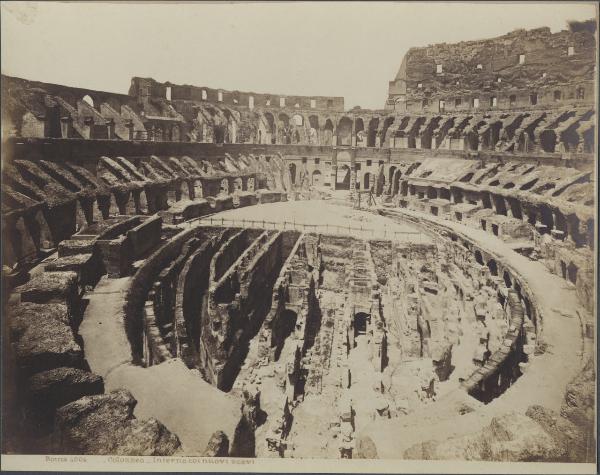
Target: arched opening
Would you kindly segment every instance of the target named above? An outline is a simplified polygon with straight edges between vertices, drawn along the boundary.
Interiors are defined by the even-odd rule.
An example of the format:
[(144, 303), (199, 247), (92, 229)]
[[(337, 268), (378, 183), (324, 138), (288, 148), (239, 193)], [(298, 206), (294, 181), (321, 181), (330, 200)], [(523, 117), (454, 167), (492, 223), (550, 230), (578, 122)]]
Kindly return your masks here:
[(323, 137), (322, 144), (325, 145), (332, 145), (333, 132), (334, 128), (332, 121), (329, 119), (327, 119), (323, 130)]
[(272, 143), (270, 144), (275, 144), (276, 142), (276, 134), (275, 121), (274, 117), (271, 113), (267, 112), (264, 115), (267, 125), (267, 133), (270, 135), (267, 137), (265, 137), (266, 141)]
[(220, 189), (219, 194), (223, 195), (224, 194), (229, 194), (229, 184), (227, 179), (226, 178), (221, 180)]
[(294, 184), (295, 184), (296, 180), (296, 164), (292, 163), (289, 164), (289, 168), (291, 183)]
[(556, 134), (554, 130), (544, 130), (540, 135), (540, 141), (542, 148), (544, 152), (552, 153), (555, 152), (556, 140)]
[(400, 184), (400, 195), (403, 196), (407, 196), (409, 191), (409, 186), (407, 181), (405, 180), (403, 180)]
[(254, 177), (249, 177), (247, 181), (247, 191), (252, 192), (255, 190), (255, 181)]
[(381, 138), (381, 147), (385, 147), (386, 145), (387, 131), (394, 121), (394, 117), (389, 117), (385, 119), (384, 124), (382, 131)]
[(367, 190), (370, 189), (371, 185), (371, 178), (372, 174), (368, 172), (364, 174), (363, 181), (363, 189)]
[(357, 118), (355, 121), (356, 146), (364, 146), (366, 145), (365, 140), (366, 142), (366, 139), (364, 131), (364, 122), (362, 118)]
[(203, 197), (203, 189), (201, 180), (194, 180), (193, 187), (194, 199), (198, 199)]
[(557, 102), (561, 100), (562, 96), (562, 94), (560, 90), (555, 90), (553, 93), (553, 97), (555, 102)]
[(553, 229), (554, 225), (553, 215), (551, 210), (548, 206), (544, 205), (540, 205), (540, 215), (542, 224), (546, 226), (547, 228), (547, 232), (549, 232)]
[(392, 178), (392, 188), (391, 192), (392, 196), (393, 196), (397, 195), (399, 190), (400, 180), (402, 174), (400, 170), (396, 170)]
[(509, 273), (507, 272), (509, 271), (504, 271), (503, 276), (503, 277), (505, 284), (506, 287), (509, 288), (512, 286), (512, 281)]
[(215, 125), (213, 128), (214, 138), (214, 142), (218, 144), (220, 144), (224, 143), (225, 139), (225, 127), (221, 125)]
[(503, 197), (499, 195), (492, 195), (492, 196), (496, 210), (496, 213), (502, 215), (506, 216), (507, 214), (507, 210), (505, 202)]
[[(365, 335), (367, 330), (367, 323), (369, 319), (369, 315), (363, 312), (359, 312), (354, 315), (353, 327), (354, 325), (354, 336), (355, 338), (360, 335)], [(355, 345), (356, 347), (356, 342)]]
[(337, 139), (338, 137), (337, 144), (340, 145), (351, 145), (352, 125), (352, 121), (347, 117), (342, 117), (338, 123), (337, 132)]
[(336, 179), (336, 190), (350, 190), (350, 167), (347, 165), (343, 165), (340, 167), (338, 167)]
[(243, 187), (242, 183), (242, 179), (239, 177), (238, 177), (234, 179), (233, 184), (233, 191), (234, 193), (239, 192), (241, 192)]
[(516, 199), (511, 197), (507, 197), (508, 203), (510, 207), (513, 217), (520, 220), (523, 219), (521, 207), (520, 202)]
[(319, 143), (318, 133), (319, 127), (319, 123), (318, 116), (314, 115), (310, 115), (308, 119), (309, 121), (309, 143), (315, 145)]
[(475, 253), (475, 259), (478, 264), (483, 265), (484, 265), (484, 263), (482, 255), (480, 251), (478, 250), (476, 250)]
[(320, 171), (319, 170), (315, 170), (312, 174), (312, 185), (315, 186), (321, 186), (322, 184), (322, 175)]
[(86, 103), (93, 108), (94, 106), (94, 102), (92, 98), (88, 95), (85, 95), (82, 99), (82, 101)]
[(577, 276), (578, 270), (577, 266), (573, 263), (572, 262), (568, 265), (567, 270), (567, 277), (570, 282), (575, 285), (577, 282)]
[(488, 261), (487, 265), (493, 277), (498, 275), (498, 270), (496, 261), (493, 259), (492, 259)]
[(391, 166), (389, 169), (388, 174), (388, 183), (391, 183), (395, 172), (397, 168), (395, 166)]
[(278, 115), (280, 139), (280, 143), (285, 144), (291, 144), (292, 135), (290, 128), (290, 119), (286, 114), (282, 113)]
[(488, 209), (492, 209), (492, 205), (490, 197), (490, 194), (485, 192), (482, 192), (481, 197), (484, 208)]
[(369, 126), (367, 136), (367, 147), (375, 147), (376, 145), (376, 139), (377, 131), (379, 124), (379, 118), (374, 118), (369, 121)]
[(297, 126), (304, 126), (304, 119), (300, 114), (296, 114), (292, 116), (292, 118), (293, 124)]

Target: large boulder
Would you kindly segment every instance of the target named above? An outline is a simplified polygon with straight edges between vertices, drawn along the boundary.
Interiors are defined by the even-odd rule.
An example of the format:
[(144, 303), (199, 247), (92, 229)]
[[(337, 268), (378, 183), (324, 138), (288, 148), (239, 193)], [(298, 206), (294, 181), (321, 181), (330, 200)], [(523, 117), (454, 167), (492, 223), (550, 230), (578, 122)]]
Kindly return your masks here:
[(404, 458), (409, 459), (499, 461), (507, 462), (516, 461), (547, 461), (564, 460), (565, 454), (564, 447), (559, 444), (536, 421), (524, 415), (513, 412), (492, 419), (491, 424), (479, 432), (449, 439), (442, 441), (431, 441), (413, 446), (405, 451)]
[(70, 325), (69, 313), (65, 305), (57, 303), (39, 304), (25, 302), (11, 308), (10, 313), (10, 323), (11, 339), (14, 343), (17, 366), (26, 374), (32, 374), (63, 366), (79, 368), (83, 367), (83, 353), (81, 347), (76, 341)]
[(77, 294), (77, 273), (70, 271), (62, 272), (45, 272), (39, 274), (23, 285), (15, 288), (15, 292), (21, 294), (21, 301), (26, 302), (42, 303), (55, 302), (65, 302)]
[(154, 418), (142, 421), (135, 418), (133, 412), (137, 402), (127, 390), (119, 390), (106, 394), (83, 397), (58, 409), (56, 415), (54, 449), (56, 453), (103, 455), (156, 456), (170, 456), (180, 449), (180, 442), (177, 436), (173, 434), (162, 424)]
[(69, 311), (71, 326), (76, 327), (78, 323), (80, 308), (78, 277), (77, 273), (72, 271), (65, 271), (63, 272), (44, 272), (37, 275), (26, 283), (14, 289), (14, 292), (20, 295), (21, 302), (29, 302), (41, 304), (46, 303), (62, 303), (66, 304)]
[(581, 427), (594, 423), (594, 410), (595, 404), (594, 400), (596, 384), (595, 383), (595, 372), (593, 360), (589, 359), (581, 373), (571, 381), (567, 387), (565, 395), (565, 401), (561, 408), (561, 415), (577, 425)]
[(229, 441), (227, 436), (224, 432), (220, 431), (216, 431), (211, 437), (208, 443), (206, 448), (202, 454), (203, 457), (225, 457), (229, 455)]
[(587, 362), (581, 373), (575, 377), (573, 381), (568, 385), (565, 395), (565, 401), (561, 407), (561, 416), (572, 423), (579, 429), (579, 435), (570, 441), (569, 454), (573, 461), (582, 462), (594, 462), (596, 450), (595, 411), (595, 405), (596, 375), (594, 361), (590, 358)]
[(55, 410), (59, 407), (76, 400), (84, 396), (100, 394), (104, 393), (104, 383), (102, 377), (90, 372), (81, 369), (68, 367), (61, 367), (38, 373), (29, 378), (28, 385), (31, 405), (37, 411), (53, 415)]
[(576, 462), (585, 462), (585, 450), (586, 446), (583, 432), (574, 424), (557, 413), (551, 410), (538, 405), (528, 407), (526, 415), (542, 426), (544, 430), (552, 436), (560, 448), (560, 453), (565, 454), (569, 461)]

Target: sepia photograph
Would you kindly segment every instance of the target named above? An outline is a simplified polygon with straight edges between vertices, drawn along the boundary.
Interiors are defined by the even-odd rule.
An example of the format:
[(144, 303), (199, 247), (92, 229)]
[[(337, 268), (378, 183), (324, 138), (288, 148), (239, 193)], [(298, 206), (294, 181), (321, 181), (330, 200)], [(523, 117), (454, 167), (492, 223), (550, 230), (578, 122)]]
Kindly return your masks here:
[(143, 1), (115, 2), (1, 1), (1, 203), (2, 251), (1, 374), (2, 469), (18, 471), (142, 471), (351, 473), (597, 473), (596, 391), (598, 7), (597, 2), (177, 2)]

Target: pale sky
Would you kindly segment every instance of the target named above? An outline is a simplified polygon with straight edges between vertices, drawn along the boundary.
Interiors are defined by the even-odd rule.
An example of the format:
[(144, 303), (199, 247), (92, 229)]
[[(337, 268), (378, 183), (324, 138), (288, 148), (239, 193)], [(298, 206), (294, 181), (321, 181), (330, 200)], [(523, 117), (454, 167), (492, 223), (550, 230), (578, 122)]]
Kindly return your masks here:
[(553, 32), (566, 29), (566, 20), (581, 20), (596, 17), (595, 3), (482, 4), (452, 3), (341, 2), (253, 3), (107, 3), (2, 2), (1, 29), (1, 73), (35, 80), (122, 93), (127, 93), (132, 76), (152, 77), (159, 81), (261, 93), (300, 95), (345, 96), (346, 110), (358, 105), (364, 108), (381, 109), (386, 98), (388, 81), (394, 78), (404, 54), (410, 47), (499, 36), (518, 28), (550, 27)]

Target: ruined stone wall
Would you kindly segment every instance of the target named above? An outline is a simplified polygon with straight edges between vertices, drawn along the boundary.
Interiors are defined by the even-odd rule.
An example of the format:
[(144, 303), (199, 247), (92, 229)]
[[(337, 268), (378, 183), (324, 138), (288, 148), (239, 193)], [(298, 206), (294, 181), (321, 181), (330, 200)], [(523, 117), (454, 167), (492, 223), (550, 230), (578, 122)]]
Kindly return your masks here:
[(208, 381), (222, 389), (229, 390), (233, 384), (248, 350), (248, 343), (258, 332), (271, 306), (270, 298), (264, 298), (272, 295), (274, 284), (295, 242), (283, 237), (287, 232), (269, 235), (265, 232), (248, 248), (244, 251), (215, 286), (211, 285), (208, 298), (208, 307), (203, 316), (201, 343), (201, 358), (203, 374)]
[(594, 95), (595, 37), (588, 31), (551, 33), (549, 28), (539, 28), (532, 30), (516, 30), (500, 37), (477, 41), (470, 41), (453, 44), (438, 44), (409, 50), (404, 58), (395, 80), (391, 82), (386, 108), (400, 111), (423, 112), (465, 111), (501, 109), (515, 109), (563, 106), (567, 104), (590, 103)]

